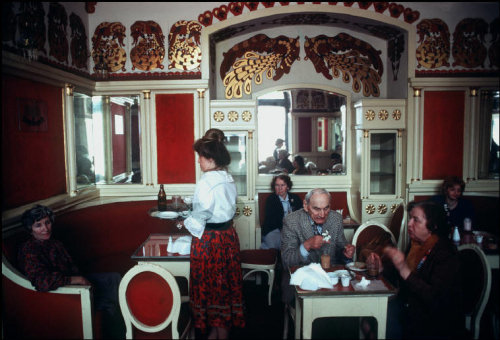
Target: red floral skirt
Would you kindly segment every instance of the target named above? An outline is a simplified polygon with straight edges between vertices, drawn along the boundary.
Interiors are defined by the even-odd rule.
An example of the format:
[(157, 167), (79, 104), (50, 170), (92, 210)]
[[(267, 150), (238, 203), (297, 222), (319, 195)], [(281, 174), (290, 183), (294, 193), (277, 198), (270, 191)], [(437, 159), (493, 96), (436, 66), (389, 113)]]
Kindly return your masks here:
[(204, 333), (208, 326), (213, 327), (231, 328), (232, 326), (241, 327), (245, 326), (243, 310), (242, 279), (242, 274), (238, 234), (232, 226), (225, 230), (205, 230), (201, 238), (193, 237), (191, 246), (190, 265), (190, 303), (194, 320), (194, 325)]

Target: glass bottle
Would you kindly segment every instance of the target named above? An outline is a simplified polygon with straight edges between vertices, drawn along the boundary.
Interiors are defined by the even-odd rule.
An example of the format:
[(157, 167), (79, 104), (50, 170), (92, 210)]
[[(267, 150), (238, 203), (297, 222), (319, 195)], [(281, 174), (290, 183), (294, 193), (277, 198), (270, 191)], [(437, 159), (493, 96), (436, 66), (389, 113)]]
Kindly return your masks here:
[(452, 239), (454, 243), (459, 243), (460, 241), (460, 234), (457, 226), (455, 226), (453, 232), (453, 234)]
[(167, 199), (163, 184), (162, 185), (161, 183), (160, 188), (158, 195), (158, 211), (166, 211), (167, 209)]

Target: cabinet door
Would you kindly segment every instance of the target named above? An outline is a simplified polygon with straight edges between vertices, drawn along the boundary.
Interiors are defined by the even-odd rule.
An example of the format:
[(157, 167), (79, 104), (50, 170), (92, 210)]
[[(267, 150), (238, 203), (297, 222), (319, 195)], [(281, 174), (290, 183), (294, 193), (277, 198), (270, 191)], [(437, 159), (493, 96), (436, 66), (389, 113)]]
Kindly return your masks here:
[(235, 216), (233, 220), (235, 229), (236, 229), (240, 243), (240, 250), (249, 249), (255, 249), (255, 202), (245, 201), (239, 201), (237, 204), (237, 208)]
[(369, 163), (370, 196), (375, 195), (396, 195), (397, 159), (397, 151), (396, 147), (397, 140), (397, 136), (395, 132), (373, 132), (370, 134)]
[(231, 162), (228, 168), (229, 172), (233, 177), (237, 188), (238, 196), (247, 196), (247, 132), (224, 132), (227, 139), (226, 146), (228, 150), (231, 157)]

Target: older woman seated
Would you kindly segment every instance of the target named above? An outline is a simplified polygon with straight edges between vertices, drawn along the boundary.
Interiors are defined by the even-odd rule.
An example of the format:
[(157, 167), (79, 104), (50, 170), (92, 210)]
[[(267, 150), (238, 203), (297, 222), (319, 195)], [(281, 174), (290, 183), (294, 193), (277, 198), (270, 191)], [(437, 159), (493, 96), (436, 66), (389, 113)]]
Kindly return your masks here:
[(103, 335), (107, 338), (123, 338), (125, 334), (125, 326), (120, 311), (118, 299), (118, 289), (121, 278), (119, 273), (95, 273), (82, 276), (63, 244), (59, 241), (51, 238), (53, 224), (55, 219), (54, 214), (50, 208), (40, 205), (36, 206), (24, 212), (22, 216), (22, 224), (31, 235), (31, 238), (26, 241), (19, 250), (18, 257), (19, 267), (36, 289), (43, 292), (54, 290), (65, 285), (92, 285), (94, 289), (94, 305), (96, 309), (103, 311)]
[[(389, 303), (389, 309), (387, 333), (388, 338), (399, 338), (401, 333), (392, 333), (400, 326), (404, 326), (402, 338), (450, 338), (461, 338), (464, 333), (465, 322), (461, 300), (462, 293), (461, 286), (459, 258), (457, 250), (448, 237), (449, 230), (442, 206), (430, 201), (412, 202), (408, 205), (409, 216), (408, 223), (408, 231), (411, 241), (411, 246), (407, 256), (393, 246), (385, 249), (384, 253), (391, 261), (399, 277), (400, 291), (397, 298)], [(370, 256), (381, 259), (373, 252)]]

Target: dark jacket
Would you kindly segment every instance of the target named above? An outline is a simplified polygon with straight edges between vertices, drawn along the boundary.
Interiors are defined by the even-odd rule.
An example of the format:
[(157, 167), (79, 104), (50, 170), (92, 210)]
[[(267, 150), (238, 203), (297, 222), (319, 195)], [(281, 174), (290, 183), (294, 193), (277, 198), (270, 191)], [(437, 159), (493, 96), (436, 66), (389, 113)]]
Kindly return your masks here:
[(465, 322), (462, 305), (462, 295), (459, 257), (456, 247), (447, 239), (440, 239), (434, 246), (421, 268), (411, 273), (407, 280), (401, 282), (400, 296), (404, 301), (407, 314), (406, 326), (404, 338), (459, 338), (463, 337)]
[[(262, 236), (264, 236), (271, 231), (278, 228), (281, 230), (283, 225), (284, 210), (279, 196), (273, 193), (267, 197), (265, 204), (265, 216), (264, 221), (262, 227)], [(298, 195), (288, 192), (288, 196), (290, 204), (293, 212), (303, 207), (303, 202)]]

